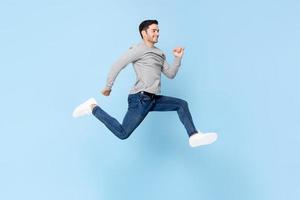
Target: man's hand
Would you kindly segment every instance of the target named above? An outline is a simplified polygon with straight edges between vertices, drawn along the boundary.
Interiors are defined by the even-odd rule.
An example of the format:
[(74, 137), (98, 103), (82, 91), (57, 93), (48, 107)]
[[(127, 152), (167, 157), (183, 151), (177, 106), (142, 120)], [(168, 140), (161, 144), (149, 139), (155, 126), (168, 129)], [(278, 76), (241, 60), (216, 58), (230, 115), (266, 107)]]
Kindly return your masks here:
[(173, 50), (173, 54), (176, 58), (177, 57), (181, 58), (182, 57), (184, 52), (184, 48), (180, 47), (176, 47), (178, 48), (174, 48)]
[(111, 92), (111, 89), (106, 87), (100, 92), (105, 96), (109, 96)]

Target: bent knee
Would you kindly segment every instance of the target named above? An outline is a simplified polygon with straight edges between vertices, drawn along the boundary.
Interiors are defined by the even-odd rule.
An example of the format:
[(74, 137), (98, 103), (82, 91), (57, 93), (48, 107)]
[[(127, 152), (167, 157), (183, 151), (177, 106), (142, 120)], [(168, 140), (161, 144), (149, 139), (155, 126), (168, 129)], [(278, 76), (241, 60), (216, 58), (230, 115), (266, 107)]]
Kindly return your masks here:
[(180, 100), (180, 106), (184, 107), (188, 107), (188, 102), (184, 100)]
[(125, 135), (123, 136), (122, 136), (117, 137), (121, 140), (125, 140), (129, 138), (129, 135)]
[(119, 139), (124, 140), (128, 139), (131, 134), (132, 133), (123, 133), (125, 134), (118, 135), (118, 137)]

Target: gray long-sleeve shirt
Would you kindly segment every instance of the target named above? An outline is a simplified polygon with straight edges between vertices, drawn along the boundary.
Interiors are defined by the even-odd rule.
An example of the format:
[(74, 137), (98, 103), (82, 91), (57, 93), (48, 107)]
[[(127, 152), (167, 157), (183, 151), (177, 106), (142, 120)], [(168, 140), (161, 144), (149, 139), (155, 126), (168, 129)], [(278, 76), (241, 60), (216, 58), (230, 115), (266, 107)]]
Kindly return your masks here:
[(136, 74), (136, 82), (130, 92), (132, 94), (144, 91), (155, 94), (159, 94), (161, 91), (160, 87), (161, 83), (161, 72), (169, 78), (174, 78), (180, 66), (181, 62), (181, 58), (175, 57), (172, 65), (169, 65), (164, 54), (161, 50), (156, 47), (149, 47), (143, 42), (133, 46), (119, 58), (116, 63), (114, 63), (108, 75), (106, 86), (111, 89), (116, 78), (120, 71), (124, 68), (130, 63), (132, 63)]

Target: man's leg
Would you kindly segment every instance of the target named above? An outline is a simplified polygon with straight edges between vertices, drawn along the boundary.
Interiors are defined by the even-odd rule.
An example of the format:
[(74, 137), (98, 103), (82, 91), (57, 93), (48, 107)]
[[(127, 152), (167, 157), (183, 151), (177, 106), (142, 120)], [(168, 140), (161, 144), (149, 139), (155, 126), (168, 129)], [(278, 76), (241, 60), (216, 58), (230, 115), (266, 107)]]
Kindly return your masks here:
[(188, 103), (185, 101), (181, 99), (159, 95), (158, 95), (156, 96), (155, 97), (155, 103), (151, 110), (149, 111), (177, 111), (179, 117), (181, 121), (185, 127), (189, 137), (189, 142), (192, 147), (196, 147), (202, 145), (210, 144), (217, 140), (217, 134), (215, 133), (207, 133), (205, 134), (198, 131), (196, 129), (194, 125), (193, 120), (188, 107)]
[(193, 120), (188, 107), (188, 103), (182, 99), (171, 97), (159, 95), (158, 95), (156, 96), (155, 97), (155, 103), (154, 105), (150, 111), (177, 111), (178, 115), (180, 120), (184, 126), (186, 130), (188, 135), (190, 136), (197, 132), (197, 131), (194, 125)]
[(103, 122), (106, 127), (115, 135), (119, 138), (122, 139), (127, 139), (131, 134), (139, 125), (144, 119), (148, 113), (150, 109), (151, 105), (151, 102), (145, 104), (145, 103), (140, 100), (140, 96), (137, 94), (133, 94), (128, 96), (128, 108), (127, 112), (124, 117), (122, 124), (119, 123), (116, 119), (112, 117), (102, 109), (98, 106), (94, 106), (93, 110), (92, 111), (93, 115), (102, 122)]

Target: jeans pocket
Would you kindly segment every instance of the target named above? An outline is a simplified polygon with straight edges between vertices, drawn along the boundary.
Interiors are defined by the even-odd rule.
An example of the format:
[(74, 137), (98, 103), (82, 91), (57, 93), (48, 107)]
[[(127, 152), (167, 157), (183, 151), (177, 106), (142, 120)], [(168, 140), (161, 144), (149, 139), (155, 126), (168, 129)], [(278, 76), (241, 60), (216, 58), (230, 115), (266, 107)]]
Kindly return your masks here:
[(136, 109), (138, 106), (138, 102), (130, 102), (128, 105), (128, 109)]
[(137, 96), (132, 95), (128, 97), (128, 108), (134, 109), (137, 108), (139, 103), (139, 99), (137, 98), (135, 97)]

